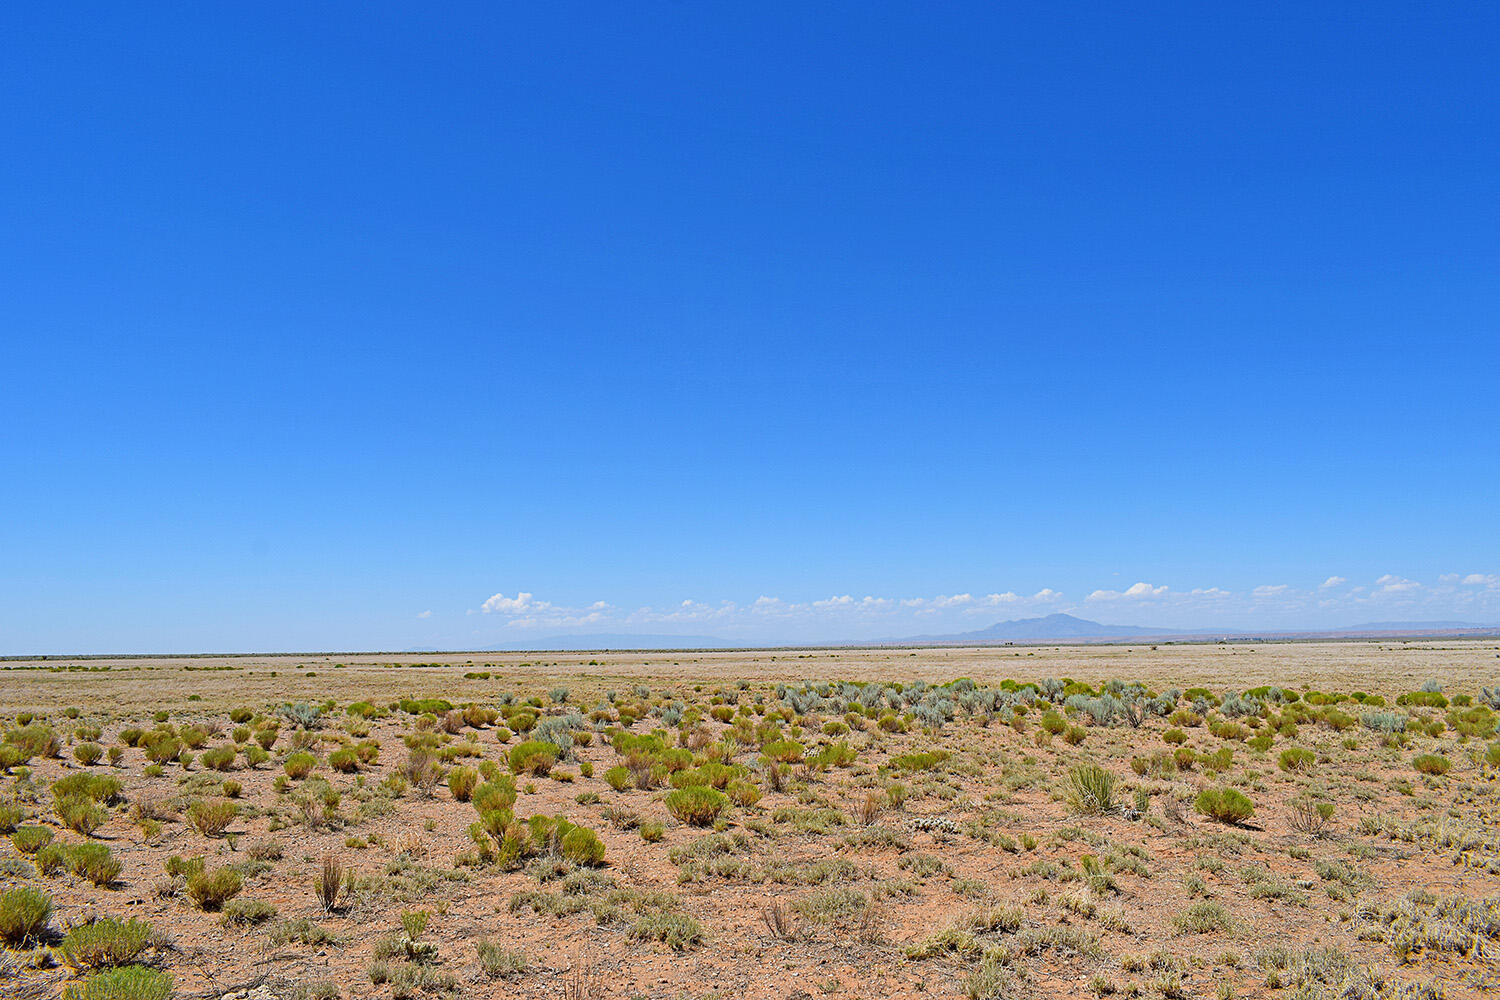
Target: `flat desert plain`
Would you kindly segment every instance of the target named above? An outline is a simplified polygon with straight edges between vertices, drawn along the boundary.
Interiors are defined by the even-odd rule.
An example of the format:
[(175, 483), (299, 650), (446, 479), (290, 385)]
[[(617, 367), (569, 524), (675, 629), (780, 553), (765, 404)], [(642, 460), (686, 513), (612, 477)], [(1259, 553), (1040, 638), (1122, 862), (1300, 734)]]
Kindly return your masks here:
[(0, 944), (0, 997), (527, 997), (577, 998), (1480, 997), (1500, 992), (1500, 826), (1496, 816), (1500, 643), (1470, 640), (683, 652), (373, 654), (15, 659), (0, 662)]

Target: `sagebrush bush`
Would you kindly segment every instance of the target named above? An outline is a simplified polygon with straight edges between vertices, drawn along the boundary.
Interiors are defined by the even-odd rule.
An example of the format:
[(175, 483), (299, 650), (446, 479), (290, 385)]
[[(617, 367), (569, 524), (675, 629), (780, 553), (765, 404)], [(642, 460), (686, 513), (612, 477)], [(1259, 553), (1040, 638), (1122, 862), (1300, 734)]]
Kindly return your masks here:
[(223, 745), (206, 751), (201, 755), (200, 760), (205, 767), (222, 772), (232, 770), (237, 754), (236, 748), (231, 745)]
[(556, 764), (558, 757), (558, 748), (552, 744), (536, 740), (526, 740), (512, 748), (508, 756), (509, 765), (514, 774), (528, 773), (538, 776), (546, 776)]
[(450, 792), (455, 800), (461, 802), (466, 802), (470, 800), (475, 789), (479, 782), (479, 773), (474, 767), (462, 766), (452, 770), (448, 777), (448, 784)]
[(69, 986), (64, 995), (64, 1000), (168, 1000), (172, 991), (172, 978), (165, 973), (141, 965), (130, 965), (95, 973), (81, 983)]
[(39, 937), (49, 921), (53, 907), (50, 895), (30, 886), (19, 886), (0, 892), (0, 939), (11, 945), (20, 945)]
[(1310, 770), (1316, 761), (1316, 755), (1310, 750), (1299, 747), (1288, 747), (1280, 753), (1278, 763), (1281, 769), (1290, 772), (1298, 772)]
[(1439, 754), (1429, 753), (1423, 753), (1413, 758), (1412, 765), (1420, 773), (1431, 775), (1444, 775), (1451, 767), (1451, 760)]
[(665, 797), (665, 805), (672, 816), (682, 822), (696, 826), (706, 826), (712, 824), (728, 805), (729, 800), (724, 794), (712, 788), (701, 786), (689, 786), (672, 791)]
[(602, 864), (605, 856), (605, 846), (602, 840), (593, 830), (583, 827), (575, 827), (563, 836), (560, 843), (560, 851), (563, 857), (576, 864), (588, 866), (596, 866)]
[(213, 801), (207, 800), (196, 800), (189, 805), (184, 814), (188, 825), (205, 836), (214, 837), (222, 835), (238, 815), (240, 809), (235, 802), (224, 800)]
[(299, 780), (308, 776), (317, 764), (317, 759), (314, 755), (304, 752), (294, 752), (285, 759), (284, 769), (287, 776), (295, 780)]
[(34, 854), (40, 849), (51, 843), (54, 836), (50, 828), (41, 826), (22, 826), (16, 828), (11, 835), (12, 844), (18, 852), (29, 855)]
[(1217, 821), (1232, 824), (1243, 822), (1254, 814), (1254, 806), (1250, 799), (1238, 790), (1227, 788), (1205, 789), (1199, 793), (1194, 802), (1194, 807), (1197, 812)]
[(223, 867), (210, 872), (205, 870), (198, 872), (187, 879), (186, 890), (187, 894), (202, 910), (217, 910), (226, 902), (238, 894), (243, 889), (243, 879), (239, 872), (231, 868)]
[(153, 939), (153, 929), (150, 924), (134, 919), (127, 920), (106, 917), (71, 928), (57, 951), (65, 964), (76, 971), (87, 971), (131, 964), (146, 949)]
[(72, 873), (88, 880), (101, 887), (109, 885), (115, 881), (123, 869), (123, 863), (113, 856), (109, 848), (102, 844), (91, 842), (66, 848), (66, 861), (69, 869)]

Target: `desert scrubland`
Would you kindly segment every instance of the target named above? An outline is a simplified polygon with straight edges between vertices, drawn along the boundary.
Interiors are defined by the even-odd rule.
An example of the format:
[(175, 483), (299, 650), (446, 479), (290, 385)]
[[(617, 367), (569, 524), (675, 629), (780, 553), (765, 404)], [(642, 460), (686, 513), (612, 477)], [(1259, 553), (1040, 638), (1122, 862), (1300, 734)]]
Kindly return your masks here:
[(682, 652), (71, 658), (0, 662), (0, 936), (6, 950), (1, 997), (845, 997), (1482, 997), (1500, 991), (1500, 824), (1498, 818), (1500, 643), (1432, 641)]

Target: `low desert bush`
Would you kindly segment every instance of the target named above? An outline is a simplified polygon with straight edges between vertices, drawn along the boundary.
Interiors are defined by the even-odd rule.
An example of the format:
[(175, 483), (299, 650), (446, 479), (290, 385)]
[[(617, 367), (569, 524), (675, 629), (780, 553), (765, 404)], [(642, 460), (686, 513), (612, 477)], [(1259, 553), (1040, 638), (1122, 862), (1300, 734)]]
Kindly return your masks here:
[(40, 849), (51, 843), (54, 836), (50, 828), (41, 826), (22, 826), (16, 828), (11, 835), (12, 844), (18, 852), (29, 855), (34, 854)]
[(284, 769), (287, 776), (295, 780), (306, 778), (313, 770), (317, 763), (317, 759), (314, 755), (304, 752), (294, 752), (285, 759)]
[(226, 902), (238, 894), (243, 889), (243, 879), (240, 873), (232, 868), (223, 867), (210, 872), (203, 869), (187, 879), (186, 890), (189, 897), (203, 910), (217, 910)]
[(712, 824), (728, 805), (729, 800), (724, 794), (714, 789), (702, 786), (689, 786), (672, 791), (665, 797), (665, 804), (672, 816), (682, 822), (695, 826), (706, 826)]
[(1439, 754), (1429, 753), (1423, 753), (1413, 758), (1412, 765), (1420, 773), (1437, 776), (1445, 774), (1451, 767), (1451, 760)]
[(129, 965), (92, 974), (81, 983), (69, 986), (64, 994), (64, 1000), (168, 1000), (172, 992), (172, 979), (165, 973), (142, 965)]
[(134, 919), (126, 920), (106, 917), (71, 928), (56, 952), (64, 963), (76, 971), (85, 971), (129, 965), (152, 943), (154, 935), (152, 925)]
[(236, 803), (226, 800), (196, 800), (189, 805), (184, 814), (187, 824), (204, 836), (213, 837), (221, 836), (238, 815), (240, 809)]
[(46, 893), (29, 886), (19, 886), (0, 892), (0, 939), (11, 945), (20, 945), (39, 937), (50, 919), (53, 907), (51, 897)]
[(1215, 932), (1229, 932), (1233, 930), (1233, 921), (1228, 912), (1220, 903), (1207, 901), (1198, 901), (1175, 914), (1172, 919), (1174, 925), (1180, 932), (1201, 934)]
[(1079, 764), (1070, 769), (1068, 783), (1068, 802), (1074, 811), (1085, 814), (1100, 814), (1112, 809), (1114, 780), (1108, 771), (1096, 764)]
[(113, 883), (118, 877), (123, 869), (123, 863), (113, 856), (109, 848), (102, 844), (91, 842), (66, 848), (66, 863), (72, 873), (102, 887)]
[(524, 973), (527, 966), (527, 959), (521, 952), (509, 950), (482, 937), (474, 942), (481, 969), (488, 978), (510, 978)]
[(1216, 789), (1205, 789), (1199, 793), (1194, 802), (1194, 807), (1197, 812), (1217, 821), (1230, 824), (1238, 824), (1252, 816), (1254, 812), (1253, 804), (1247, 796), (1235, 789), (1225, 787)]
[(1282, 770), (1290, 772), (1303, 772), (1311, 769), (1316, 760), (1316, 755), (1310, 750), (1300, 747), (1288, 747), (1279, 754), (1278, 765)]

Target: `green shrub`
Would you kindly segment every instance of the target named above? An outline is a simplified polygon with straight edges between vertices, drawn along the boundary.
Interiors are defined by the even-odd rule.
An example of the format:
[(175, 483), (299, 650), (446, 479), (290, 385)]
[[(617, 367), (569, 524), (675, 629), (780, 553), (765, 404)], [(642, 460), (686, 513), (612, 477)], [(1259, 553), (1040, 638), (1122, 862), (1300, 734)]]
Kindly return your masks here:
[(314, 755), (304, 752), (295, 752), (287, 757), (284, 763), (284, 769), (287, 776), (295, 780), (299, 780), (308, 776), (317, 764), (317, 759)]
[(517, 793), (514, 781), (510, 775), (497, 775), (495, 780), (485, 782), (473, 790), (470, 797), (475, 809), (482, 814), (497, 810), (510, 810), (516, 801)]
[(85, 766), (90, 766), (98, 762), (104, 755), (104, 748), (95, 742), (83, 742), (74, 747), (73, 754), (75, 759)]
[(66, 866), (68, 853), (66, 847), (60, 844), (50, 843), (38, 849), (33, 859), (42, 875), (51, 876)]
[(214, 801), (204, 800), (196, 800), (185, 810), (185, 817), (188, 824), (204, 836), (215, 837), (223, 834), (233, 820), (238, 816), (239, 808), (234, 802), (225, 800)]
[(1069, 770), (1068, 801), (1074, 811), (1085, 814), (1099, 814), (1109, 811), (1113, 806), (1114, 777), (1106, 770), (1097, 764), (1079, 764)]
[(204, 871), (205, 863), (203, 856), (197, 856), (185, 858), (178, 855), (172, 855), (164, 861), (163, 865), (165, 873), (174, 878), (190, 879)]
[(186, 888), (188, 896), (203, 910), (216, 910), (243, 889), (243, 879), (239, 872), (231, 868), (224, 867), (211, 872), (201, 871), (188, 879)]
[(664, 837), (664, 825), (659, 821), (647, 821), (640, 824), (639, 831), (641, 838), (647, 843), (659, 843)]
[(575, 827), (562, 837), (560, 848), (563, 857), (579, 865), (594, 866), (602, 864), (605, 854), (605, 844), (593, 830), (583, 827)]
[(116, 880), (123, 869), (123, 863), (114, 857), (107, 846), (95, 842), (91, 842), (66, 848), (66, 857), (68, 868), (72, 873), (88, 880), (101, 887), (109, 885)]
[(11, 945), (20, 945), (40, 936), (52, 914), (52, 901), (48, 894), (29, 886), (19, 886), (0, 892), (0, 939)]
[(24, 816), (23, 810), (19, 805), (11, 803), (0, 804), (0, 833), (8, 834), (14, 831), (21, 822)]
[(129, 965), (96, 973), (81, 983), (69, 986), (64, 994), (64, 1000), (168, 1000), (172, 991), (170, 975), (139, 965)]
[(237, 753), (235, 747), (231, 745), (224, 745), (206, 751), (201, 755), (200, 759), (204, 766), (221, 772), (232, 770)]
[(680, 821), (695, 826), (711, 825), (729, 804), (727, 796), (717, 790), (702, 786), (689, 786), (672, 791), (665, 798), (665, 804), (671, 815)]
[(233, 724), (240, 725), (252, 720), (254, 713), (248, 708), (244, 707), (240, 707), (231, 710), (228, 716)]
[(474, 767), (462, 766), (452, 770), (448, 777), (448, 786), (455, 801), (466, 802), (470, 800), (479, 782), (479, 773)]
[(930, 770), (947, 761), (951, 755), (947, 750), (932, 750), (934, 751), (915, 752), (893, 756), (888, 763), (894, 769), (910, 772)]
[(330, 767), (342, 773), (353, 773), (358, 772), (360, 764), (358, 754), (354, 749), (347, 747), (342, 747), (329, 754), (328, 762)]
[(701, 926), (695, 918), (681, 914), (654, 914), (641, 917), (631, 928), (630, 937), (637, 940), (659, 941), (676, 951), (682, 951), (702, 941), (703, 936)]
[(41, 826), (23, 826), (15, 829), (11, 836), (12, 844), (18, 852), (29, 855), (34, 854), (40, 849), (51, 843), (54, 836), (50, 828)]
[(67, 934), (57, 951), (64, 963), (77, 972), (128, 965), (133, 962), (152, 941), (153, 931), (149, 924), (133, 919), (127, 921), (106, 917), (73, 928)]
[(1288, 747), (1281, 752), (1278, 763), (1282, 770), (1290, 772), (1300, 772), (1310, 770), (1316, 761), (1316, 754), (1310, 750), (1299, 747)]
[(490, 978), (507, 978), (523, 973), (527, 966), (527, 960), (524, 954), (504, 948), (482, 937), (474, 942), (481, 969)]
[(1439, 754), (1425, 753), (1414, 757), (1412, 763), (1414, 768), (1421, 773), (1431, 775), (1443, 775), (1451, 768), (1451, 760)]
[(1175, 914), (1172, 919), (1179, 932), (1203, 934), (1217, 931), (1227, 933), (1233, 930), (1233, 921), (1226, 909), (1218, 903), (1207, 901), (1198, 901)]
[(274, 905), (264, 900), (257, 899), (235, 898), (223, 905), (220, 921), (223, 926), (248, 926), (262, 923), (276, 915), (277, 910)]
[(727, 784), (725, 791), (729, 798), (737, 805), (741, 807), (747, 807), (755, 805), (760, 799), (762, 795), (760, 788), (752, 782), (741, 779), (734, 779)]
[(101, 803), (111, 803), (119, 799), (122, 785), (119, 779), (111, 775), (80, 772), (52, 782), (51, 789), (56, 799), (70, 799), (81, 798)]
[(625, 766), (615, 766), (608, 769), (603, 776), (606, 782), (615, 792), (625, 792), (629, 786), (631, 778), (630, 772)]
[(83, 796), (56, 799), (54, 807), (56, 813), (65, 826), (85, 836), (90, 836), (108, 820), (108, 812), (91, 799)]
[(1249, 798), (1237, 790), (1229, 788), (1205, 789), (1196, 797), (1194, 805), (1196, 811), (1222, 823), (1238, 824), (1254, 814), (1253, 804)]
[(515, 774), (528, 773), (538, 776), (548, 775), (557, 762), (558, 748), (552, 744), (536, 740), (525, 740), (510, 751), (508, 758), (510, 768)]

